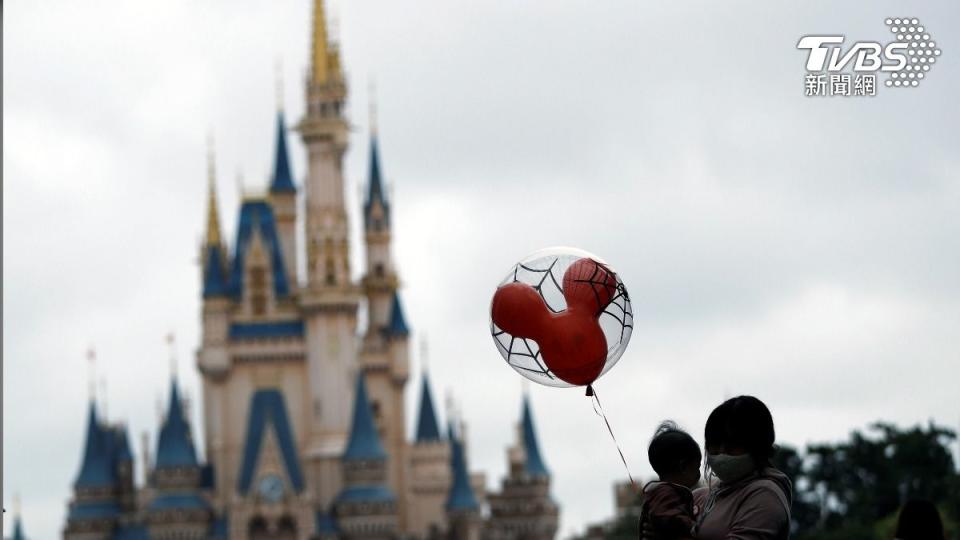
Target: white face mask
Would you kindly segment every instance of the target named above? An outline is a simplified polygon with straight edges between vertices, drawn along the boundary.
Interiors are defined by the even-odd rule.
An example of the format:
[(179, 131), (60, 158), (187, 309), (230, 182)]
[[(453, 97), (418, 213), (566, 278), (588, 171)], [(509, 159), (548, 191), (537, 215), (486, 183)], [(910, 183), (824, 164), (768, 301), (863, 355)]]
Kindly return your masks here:
[(746, 476), (755, 470), (756, 466), (752, 456), (748, 454), (733, 456), (725, 454), (707, 454), (707, 463), (710, 468), (722, 482), (731, 483), (736, 481)]

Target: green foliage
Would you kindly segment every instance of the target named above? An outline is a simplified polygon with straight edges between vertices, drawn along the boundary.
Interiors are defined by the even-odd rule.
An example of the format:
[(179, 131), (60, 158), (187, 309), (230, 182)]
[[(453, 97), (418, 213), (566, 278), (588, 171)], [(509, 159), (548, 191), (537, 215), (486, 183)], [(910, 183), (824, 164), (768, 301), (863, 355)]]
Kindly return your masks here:
[(795, 498), (792, 515), (795, 538), (802, 540), (828, 540), (837, 539), (890, 540), (895, 530), (898, 510), (905, 501), (916, 498), (930, 500), (939, 505), (950, 539), (955, 533), (953, 523), (960, 518), (960, 476), (956, 471), (949, 445), (956, 437), (954, 432), (931, 423), (925, 428), (918, 426), (904, 430), (886, 422), (878, 422), (870, 426), (866, 434), (859, 431), (852, 432), (849, 441), (833, 444), (811, 444), (803, 457), (793, 448), (782, 448), (775, 460), (775, 465), (789, 475), (794, 482)]

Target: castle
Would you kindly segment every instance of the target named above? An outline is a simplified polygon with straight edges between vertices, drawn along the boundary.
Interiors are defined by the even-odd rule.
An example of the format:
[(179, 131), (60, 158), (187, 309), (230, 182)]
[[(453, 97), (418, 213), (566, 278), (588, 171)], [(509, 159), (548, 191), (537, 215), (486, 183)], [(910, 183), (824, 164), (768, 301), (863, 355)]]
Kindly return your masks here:
[[(348, 94), (338, 49), (327, 37), (322, 0), (315, 0), (310, 73), (306, 86), (307, 113), (295, 127), (308, 151), (306, 179), (299, 188), (290, 169), (283, 112), (278, 113), (274, 165), (267, 196), (242, 200), (235, 240), (230, 248), (221, 234), (212, 166), (205, 237), (202, 248), (202, 332), (196, 360), (202, 379), (203, 440), (198, 442), (185, 412), (177, 380), (173, 378), (153, 457), (145, 456), (146, 485), (135, 485), (133, 456), (125, 425), (105, 423), (92, 400), (87, 413), (86, 441), (63, 532), (65, 540), (214, 539), (364, 540), (385, 539), (553, 539), (560, 511), (549, 495), (550, 477), (539, 449), (529, 402), (523, 399), (516, 444), (507, 451), (509, 471), (498, 492), (487, 492), (484, 474), (469, 474), (464, 428), (454, 420), (441, 430), (426, 373), (422, 374), (415, 435), (407, 436), (404, 395), (410, 375), (408, 356), (410, 331), (398, 293), (399, 277), (391, 255), (392, 209), (383, 184), (376, 134), (371, 132), (368, 183), (362, 214), (367, 269), (359, 283), (351, 280), (348, 244), (348, 209), (344, 200), (343, 157), (350, 141), (344, 104)], [(304, 247), (297, 243), (298, 194), (304, 194)], [(300, 257), (305, 257), (305, 281), (297, 279)], [(365, 332), (359, 333), (358, 312), (366, 313)], [(196, 445), (203, 443), (206, 462), (199, 460)]]

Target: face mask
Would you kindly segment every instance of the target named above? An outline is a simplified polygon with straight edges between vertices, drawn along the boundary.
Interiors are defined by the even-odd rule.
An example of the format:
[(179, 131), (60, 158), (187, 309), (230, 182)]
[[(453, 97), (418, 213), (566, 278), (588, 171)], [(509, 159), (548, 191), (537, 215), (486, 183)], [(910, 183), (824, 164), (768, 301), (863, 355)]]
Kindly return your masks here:
[(755, 470), (756, 466), (752, 456), (748, 454), (734, 456), (723, 454), (707, 454), (707, 463), (712, 470), (722, 482), (729, 483), (734, 482), (746, 476)]

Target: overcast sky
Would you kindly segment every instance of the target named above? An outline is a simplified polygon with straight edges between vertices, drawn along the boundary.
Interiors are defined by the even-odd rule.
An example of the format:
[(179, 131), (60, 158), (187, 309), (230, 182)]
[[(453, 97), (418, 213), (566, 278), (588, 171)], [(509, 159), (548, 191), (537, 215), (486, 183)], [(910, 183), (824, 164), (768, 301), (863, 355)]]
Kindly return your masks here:
[[(469, 426), (469, 467), (486, 471), (488, 487), (498, 487), (520, 409), (521, 377), (504, 364), (488, 334), (488, 306), (493, 289), (512, 264), (534, 249), (571, 244), (598, 254), (618, 269), (632, 296), (637, 328), (624, 358), (596, 386), (635, 476), (650, 477), (645, 445), (659, 421), (672, 417), (701, 441), (704, 420), (725, 397), (753, 393), (771, 406), (781, 444), (835, 441), (879, 418), (900, 423), (960, 423), (960, 212), (959, 3), (949, 0), (906, 6), (901, 2), (836, 3), (570, 2), (333, 1), (351, 93), (348, 113), (355, 127), (346, 167), (354, 229), (368, 153), (368, 86), (376, 80), (382, 165), (393, 191), (395, 248), (408, 318), (416, 339), (429, 338), (431, 378), (439, 401), (452, 392)], [(155, 446), (160, 395), (165, 397), (171, 369), (164, 334), (175, 331), (181, 380), (196, 403), (199, 390), (193, 355), (198, 342), (200, 281), (196, 262), (205, 213), (205, 135), (214, 131), (222, 221), (232, 239), (239, 200), (238, 173), (249, 190), (264, 187), (273, 157), (277, 59), (281, 58), (288, 123), (302, 116), (312, 1), (7, 2), (4, 18), (3, 503), (21, 493), (26, 531), (34, 539), (58, 538), (82, 451), (88, 380), (85, 350), (95, 345), (109, 419), (128, 422), (139, 462), (143, 430)], [(564, 536), (613, 513), (612, 484), (626, 475), (606, 430), (580, 389), (529, 388), (544, 456), (553, 473), (552, 493), (562, 507), (561, 532)], [(794, 47), (805, 33), (835, 33), (862, 40), (890, 40), (885, 17), (918, 17), (944, 52), (919, 88), (879, 90), (875, 98), (808, 98), (803, 96), (804, 54)], [(303, 146), (290, 134), (294, 173), (301, 184), (305, 169)], [(409, 424), (419, 387), (408, 386)], [(355, 272), (363, 264), (355, 242)]]

